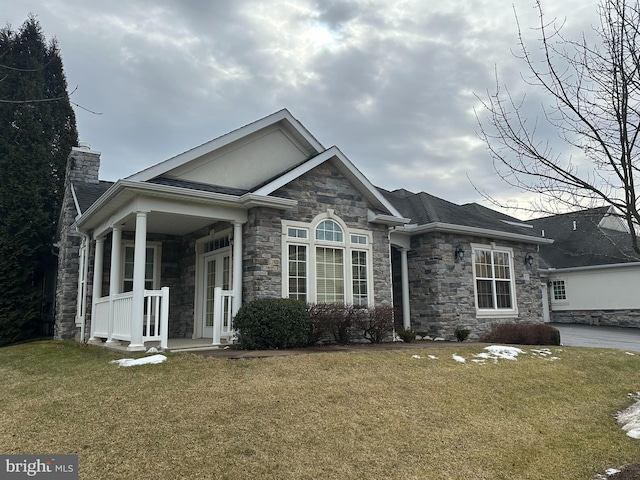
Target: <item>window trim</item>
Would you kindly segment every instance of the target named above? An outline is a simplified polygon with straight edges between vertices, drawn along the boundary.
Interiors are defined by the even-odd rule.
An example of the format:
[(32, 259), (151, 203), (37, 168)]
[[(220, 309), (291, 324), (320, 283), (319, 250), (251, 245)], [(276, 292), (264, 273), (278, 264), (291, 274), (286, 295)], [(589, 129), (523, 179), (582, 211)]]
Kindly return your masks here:
[[(471, 243), (472, 254), (471, 252), (474, 296), (474, 301), (477, 318), (512, 318), (518, 316), (518, 309), (516, 289), (514, 261), (514, 255), (513, 248), (498, 246), (494, 243), (488, 245), (484, 244), (479, 244)], [(512, 308), (480, 308), (478, 302), (478, 292), (476, 270), (476, 250), (490, 251), (492, 254), (492, 266), (494, 266), (493, 261), (493, 252), (507, 253), (508, 257), (510, 276), (509, 280), (511, 296)], [(493, 287), (495, 292), (495, 276), (492, 280)]]
[[(159, 290), (161, 275), (160, 276), (161, 264), (162, 243), (157, 241), (147, 241), (145, 249), (150, 248), (154, 248), (153, 279), (153, 286), (152, 290)], [(120, 269), (121, 277), (119, 280), (120, 288), (120, 292), (124, 292), (125, 274), (126, 250), (127, 247), (133, 247), (135, 253), (135, 242), (127, 240), (121, 242), (121, 262)]]
[[(318, 215), (310, 222), (305, 222), (286, 220), (281, 220), (282, 228), (282, 298), (289, 298), (289, 245), (307, 246), (306, 286), (307, 294), (306, 303), (317, 303), (317, 291), (316, 278), (317, 258), (316, 247), (322, 247), (343, 250), (343, 258), (344, 300), (345, 304), (353, 304), (353, 289), (352, 252), (361, 251), (366, 253), (367, 266), (367, 306), (374, 306), (373, 249), (372, 232), (367, 230), (348, 227), (339, 217), (330, 211)], [(326, 219), (333, 220), (343, 229), (342, 242), (316, 239), (316, 227)], [(303, 229), (309, 232), (307, 238), (289, 237), (288, 232), (290, 228)], [(366, 244), (351, 242), (352, 235), (366, 238)]]

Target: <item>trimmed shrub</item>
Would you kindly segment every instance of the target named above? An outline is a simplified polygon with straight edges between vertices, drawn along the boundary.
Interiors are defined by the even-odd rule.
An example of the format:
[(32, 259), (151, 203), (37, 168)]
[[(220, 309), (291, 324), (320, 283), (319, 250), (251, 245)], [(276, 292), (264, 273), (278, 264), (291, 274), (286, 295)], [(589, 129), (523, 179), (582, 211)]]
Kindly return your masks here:
[(454, 333), (456, 337), (459, 342), (464, 342), (470, 334), (472, 330), (466, 329), (459, 329), (461, 328), (454, 330)]
[(403, 342), (408, 343), (412, 342), (416, 338), (416, 334), (415, 330), (411, 329), (412, 328), (408, 329), (401, 328), (396, 332), (398, 336)]
[(528, 345), (560, 345), (560, 334), (559, 330), (549, 325), (543, 324), (530, 324), (524, 323), (520, 324), (508, 323), (496, 324), (492, 325), (491, 330), (480, 338), (480, 342)]
[(352, 307), (352, 315), (358, 328), (363, 332), (364, 338), (368, 340), (372, 343), (382, 343), (386, 337), (392, 334), (394, 325), (393, 322), (393, 307), (389, 306), (378, 306), (373, 308)]
[(297, 300), (285, 298), (265, 298), (252, 301), (241, 307), (233, 321), (234, 328), (238, 330), (238, 341), (240, 348), (253, 350), (260, 349), (294, 348), (308, 345), (312, 325), (308, 308), (305, 303)]

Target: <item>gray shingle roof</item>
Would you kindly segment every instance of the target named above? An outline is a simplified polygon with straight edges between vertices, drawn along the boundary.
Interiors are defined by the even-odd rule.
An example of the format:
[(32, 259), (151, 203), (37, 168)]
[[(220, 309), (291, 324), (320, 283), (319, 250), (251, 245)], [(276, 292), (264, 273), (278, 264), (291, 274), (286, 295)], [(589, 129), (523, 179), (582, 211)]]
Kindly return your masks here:
[[(634, 252), (631, 246), (629, 233), (600, 227), (599, 224), (608, 211), (609, 207), (600, 207), (571, 213), (562, 214), (531, 220), (526, 222), (534, 226), (536, 233), (541, 234), (543, 229), (545, 236), (554, 239), (554, 243), (550, 245), (540, 245), (540, 251), (541, 267), (566, 268), (625, 263), (640, 261), (640, 255)], [(576, 226), (574, 231), (574, 221)]]
[(148, 183), (177, 187), (213, 193), (218, 193), (237, 196), (240, 196), (248, 192), (248, 190), (201, 183), (197, 182), (170, 178), (160, 176), (162, 177), (157, 177), (148, 181)]
[(508, 221), (524, 223), (514, 218), (475, 204), (458, 205), (426, 193), (425, 192), (413, 193), (403, 189), (397, 190), (391, 192), (378, 188), (387, 199), (403, 216), (411, 218), (411, 222), (420, 225), (426, 225), (432, 223), (439, 223), (487, 229), (497, 231), (532, 236), (541, 236), (531, 228), (504, 223)]
[(101, 196), (113, 185), (113, 182), (105, 181), (101, 181), (96, 184), (78, 183), (73, 185), (78, 203), (82, 213), (83, 213)]

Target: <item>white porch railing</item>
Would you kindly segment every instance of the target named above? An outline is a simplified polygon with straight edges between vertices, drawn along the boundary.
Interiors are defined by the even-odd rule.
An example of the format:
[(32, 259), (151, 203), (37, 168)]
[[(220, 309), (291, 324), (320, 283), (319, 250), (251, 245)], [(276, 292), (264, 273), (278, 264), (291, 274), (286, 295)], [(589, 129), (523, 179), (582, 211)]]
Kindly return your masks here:
[[(133, 292), (125, 292), (99, 298), (94, 303), (94, 310), (91, 318), (94, 324), (93, 336), (116, 340), (131, 341), (132, 323), (132, 308)], [(162, 348), (167, 348), (168, 334), (169, 288), (164, 286), (161, 290), (144, 290), (144, 310), (142, 341), (159, 341)]]
[(213, 332), (212, 345), (221, 345), (221, 338), (229, 339), (233, 336), (234, 332), (232, 325), (232, 304), (234, 295), (232, 290), (224, 290), (220, 287), (214, 287), (214, 305), (217, 307), (214, 309), (213, 328)]

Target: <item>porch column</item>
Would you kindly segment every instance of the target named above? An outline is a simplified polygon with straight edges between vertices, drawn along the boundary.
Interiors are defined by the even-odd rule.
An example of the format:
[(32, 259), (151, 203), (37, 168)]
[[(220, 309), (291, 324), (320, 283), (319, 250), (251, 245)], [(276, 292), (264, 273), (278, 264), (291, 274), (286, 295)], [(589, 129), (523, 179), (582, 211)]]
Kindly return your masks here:
[(121, 279), (121, 250), (122, 228), (120, 225), (114, 225), (112, 229), (111, 263), (110, 264), (109, 294), (110, 298), (109, 311), (108, 336), (106, 343), (109, 344), (119, 344), (120, 342), (112, 338), (114, 327), (114, 319), (113, 298), (115, 294), (119, 293), (119, 286)]
[(402, 298), (403, 326), (404, 329), (411, 329), (410, 316), (410, 303), (409, 290), (408, 267), (408, 249), (404, 248), (400, 248), (401, 258), (401, 276)]
[(91, 320), (90, 335), (89, 342), (99, 342), (99, 340), (95, 338), (96, 310), (95, 303), (97, 299), (101, 297), (102, 293), (103, 262), (104, 248), (104, 237), (97, 237), (96, 240), (94, 258), (93, 286), (92, 293), (92, 301)]
[(243, 224), (240, 222), (234, 222), (233, 251), (233, 270), (232, 274), (233, 284), (232, 315), (232, 317), (236, 315), (241, 306), (242, 300), (242, 284), (243, 280), (242, 263), (242, 252), (243, 234), (242, 230)]
[(145, 278), (146, 246), (147, 224), (147, 211), (138, 211), (136, 217), (134, 255), (133, 287), (131, 323), (131, 339), (127, 350), (132, 351), (145, 351), (143, 340), (144, 300)]

